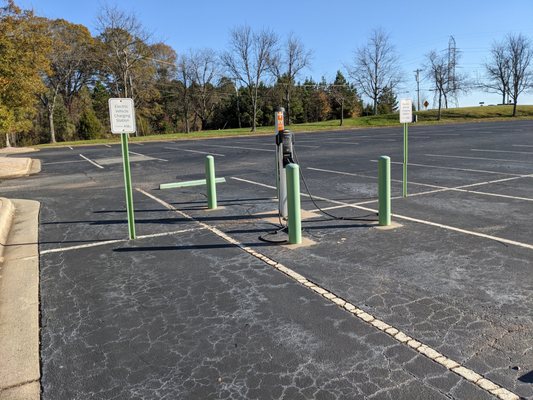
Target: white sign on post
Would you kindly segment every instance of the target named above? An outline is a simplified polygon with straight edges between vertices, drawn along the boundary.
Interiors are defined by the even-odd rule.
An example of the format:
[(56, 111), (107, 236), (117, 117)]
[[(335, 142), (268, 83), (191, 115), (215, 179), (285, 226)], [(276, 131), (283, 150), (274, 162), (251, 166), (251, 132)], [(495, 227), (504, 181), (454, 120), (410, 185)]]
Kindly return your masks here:
[(131, 134), (136, 132), (135, 114), (133, 98), (111, 98), (108, 100), (111, 126), (111, 132), (114, 134)]
[(413, 118), (412, 113), (412, 100), (410, 99), (401, 99), (400, 102), (400, 112), (399, 110), (400, 118), (400, 123), (411, 123)]

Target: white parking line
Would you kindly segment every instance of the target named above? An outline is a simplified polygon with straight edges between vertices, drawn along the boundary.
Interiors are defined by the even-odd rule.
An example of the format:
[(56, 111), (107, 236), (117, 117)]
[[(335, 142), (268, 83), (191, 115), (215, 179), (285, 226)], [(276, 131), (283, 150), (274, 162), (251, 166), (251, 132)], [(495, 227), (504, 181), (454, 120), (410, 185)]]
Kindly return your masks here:
[(345, 140), (340, 141), (324, 140), (325, 141), (321, 141), (321, 144), (325, 143), (328, 144), (339, 144), (343, 145), (346, 144), (359, 145), (359, 143), (358, 142), (354, 142), (344, 141)]
[(143, 146), (143, 143), (134, 142), (130, 142), (130, 144), (138, 145), (139, 146)]
[(131, 151), (129, 151), (129, 153), (140, 156), (145, 157), (146, 157), (157, 160), (161, 161), (168, 162), (168, 160), (155, 157), (146, 155)]
[[(413, 166), (420, 167), (440, 169), (451, 170), (455, 170), (469, 172), (483, 173), (492, 174), (502, 175), (517, 176), (521, 176), (520, 174), (516, 174), (484, 170), (470, 169), (450, 167), (436, 166), (432, 165), (412, 163), (408, 163), (409, 166)], [(391, 161), (391, 164), (404, 164), (401, 162), (395, 162)], [(369, 160), (372, 162), (376, 162), (377, 164), (377, 160)]]
[(424, 156), (435, 157), (451, 158), (462, 159), (483, 160), (494, 161), (502, 161), (507, 162), (520, 163), (533, 164), (533, 162), (515, 160), (507, 159), (499, 159), (480, 157), (474, 157), (458, 156), (448, 155), (428, 154), (424, 154)]
[(249, 150), (267, 152), (274, 152), (277, 150), (271, 149), (256, 148), (250, 147), (231, 146), (221, 145), (207, 144), (203, 144), (201, 145), (207, 146), (218, 147), (222, 148), (239, 149)]
[[(533, 251), (533, 244), (524, 243), (490, 235), (442, 224), (398, 214), (392, 214), (392, 216), (401, 219), (422, 224), (436, 227), (469, 235), (483, 238), (494, 241), (528, 249)], [(342, 205), (353, 208), (359, 209), (370, 212), (376, 213), (379, 211), (370, 208), (343, 202), (319, 196), (313, 195), (314, 199), (325, 201), (335, 204)], [(230, 177), (232, 179), (260, 186), (276, 189), (276, 187), (245, 179), (234, 177)], [(311, 197), (306, 193), (299, 194), (304, 197)]]
[[(486, 181), (470, 184), (462, 185), (454, 187), (450, 187), (409, 181), (410, 185), (422, 186), (434, 188), (437, 190), (426, 191), (410, 194), (409, 197), (424, 195), (447, 191), (451, 191), (464, 192), (495, 197), (509, 198), (511, 199), (527, 201), (533, 201), (533, 198), (520, 197), (495, 193), (466, 190), (468, 188), (510, 181), (513, 180), (533, 177), (533, 174), (529, 174), (494, 180)], [(307, 167), (307, 169), (312, 170), (342, 175), (356, 176), (359, 177), (377, 179), (376, 177), (339, 171)], [(349, 203), (355, 205), (368, 204), (378, 201), (376, 200), (363, 202)], [(403, 183), (403, 180), (394, 179), (390, 180), (394, 182)], [(403, 197), (402, 195), (397, 197), (393, 197), (390, 199), (398, 199)], [(338, 206), (334, 208), (342, 208)]]
[(103, 145), (106, 147), (111, 148), (112, 146), (105, 144)]
[[(53, 253), (62, 252), (80, 249), (95, 247), (100, 246), (117, 243), (121, 243), (131, 241), (128, 239), (118, 239), (116, 240), (110, 240), (74, 246), (45, 250), (40, 252), (41, 255)], [(176, 234), (189, 232), (198, 230), (200, 228), (194, 228), (192, 229), (187, 229), (169, 232), (160, 233), (147, 235), (143, 235), (137, 236), (136, 240), (150, 238), (167, 236)]]
[(224, 157), (226, 155), (217, 153), (200, 151), (194, 150), (186, 149), (171, 147), (164, 147), (164, 149), (175, 150), (187, 152), (203, 154), (219, 156)]
[(511, 145), (514, 147), (533, 147), (533, 145)]
[(215, 227), (198, 220), (161, 199), (141, 189), (137, 188), (136, 190), (181, 216), (194, 222), (222, 239), (284, 274), (304, 287), (351, 314), (360, 320), (378, 330), (387, 334), (395, 340), (439, 364), (463, 378), (473, 383), (482, 389), (504, 400), (519, 400), (518, 396), (478, 374), (474, 371), (449, 358), (423, 343), (409, 336), (400, 330), (375, 317), (323, 287), (284, 265), (242, 243)]
[(69, 161), (65, 161), (47, 162), (43, 162), (43, 165), (63, 164), (74, 163), (81, 163), (86, 162), (83, 160), (73, 160)]
[(533, 152), (524, 152), (516, 151), (500, 150), (482, 149), (470, 149), (470, 151), (479, 152), (485, 152), (504, 153), (523, 154), (533, 154)]
[(73, 150), (73, 147), (69, 146), (66, 146), (71, 150)]
[(104, 169), (104, 167), (97, 163), (93, 161), (81, 154), (78, 155), (81, 157), (92, 164), (101, 169)]

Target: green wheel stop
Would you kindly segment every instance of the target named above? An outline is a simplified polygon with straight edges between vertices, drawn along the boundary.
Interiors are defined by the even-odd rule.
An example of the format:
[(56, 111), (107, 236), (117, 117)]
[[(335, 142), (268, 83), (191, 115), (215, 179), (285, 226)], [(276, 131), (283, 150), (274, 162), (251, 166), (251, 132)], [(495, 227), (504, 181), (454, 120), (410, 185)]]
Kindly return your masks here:
[(301, 209), (300, 196), (299, 165), (290, 163), (286, 168), (287, 182), (287, 195), (289, 242), (291, 244), (302, 244), (301, 223)]
[(379, 217), (379, 226), (387, 226), (391, 224), (391, 191), (390, 168), (390, 157), (386, 156), (380, 156), (378, 163), (378, 179)]

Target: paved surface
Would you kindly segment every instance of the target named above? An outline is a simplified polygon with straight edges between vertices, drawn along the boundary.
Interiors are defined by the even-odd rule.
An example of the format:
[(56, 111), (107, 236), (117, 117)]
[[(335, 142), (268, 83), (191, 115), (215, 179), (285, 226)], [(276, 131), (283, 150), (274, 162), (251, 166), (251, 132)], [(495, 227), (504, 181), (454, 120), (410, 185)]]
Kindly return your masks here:
[[(277, 261), (468, 368), (526, 399), (533, 396), (533, 298), (531, 216), (533, 209), (533, 122), (518, 122), (410, 128), (409, 198), (393, 200), (394, 219), (403, 226), (386, 232), (369, 227), (375, 220), (377, 157), (388, 154), (393, 160), (393, 179), (401, 180), (402, 129), (380, 129), (297, 135), (296, 146), (301, 167), (317, 205), (354, 220), (333, 221), (323, 216), (304, 223), (305, 235), (317, 244), (292, 250), (258, 241), (258, 237), (275, 228), (261, 217), (275, 208), (272, 137), (258, 137), (130, 145), (134, 186), (162, 202), (135, 191), (138, 236), (180, 231), (171, 235), (119, 242), (127, 235), (119, 145), (43, 150), (36, 155), (43, 163), (42, 175), (0, 184), (3, 194), (41, 200), (40, 249), (41, 253), (42, 381), (43, 399), (99, 398), (292, 398), (476, 399), (493, 398), (489, 393), (360, 320), (194, 222), (163, 207), (163, 201)], [(202, 188), (158, 191), (159, 183), (202, 178), (203, 160), (206, 154), (215, 154), (218, 176), (225, 176), (228, 182), (219, 186), (220, 210), (205, 212)], [(308, 211), (317, 208), (305, 195), (301, 207)], [(393, 182), (393, 197), (401, 194), (401, 182)], [(99, 242), (102, 246), (67, 249)], [(362, 202), (357, 208), (342, 206)]]

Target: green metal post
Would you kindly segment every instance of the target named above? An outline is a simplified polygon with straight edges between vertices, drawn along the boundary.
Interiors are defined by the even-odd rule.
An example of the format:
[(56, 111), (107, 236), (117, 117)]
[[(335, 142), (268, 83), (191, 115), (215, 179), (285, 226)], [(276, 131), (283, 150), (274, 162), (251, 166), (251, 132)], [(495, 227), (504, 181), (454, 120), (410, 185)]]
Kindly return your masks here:
[(214, 157), (210, 155), (206, 157), (205, 166), (205, 170), (207, 190), (208, 209), (217, 209), (217, 204), (216, 183), (215, 174)]
[(296, 164), (290, 164), (286, 166), (287, 186), (287, 194), (288, 216), (289, 244), (299, 244), (302, 242), (301, 227), (301, 214), (300, 193), (299, 166)]
[(403, 197), (407, 197), (407, 176), (408, 154), (408, 124), (404, 122), (404, 135), (403, 158)]
[(134, 211), (132, 189), (130, 166), (129, 160), (128, 139), (128, 134), (121, 134), (121, 141), (123, 164), (125, 186), (126, 202), (128, 222), (129, 237), (131, 241), (136, 238), (135, 225)]
[(380, 156), (378, 163), (378, 186), (379, 208), (379, 226), (387, 226), (391, 224), (391, 192), (390, 169), (390, 157), (386, 156)]

